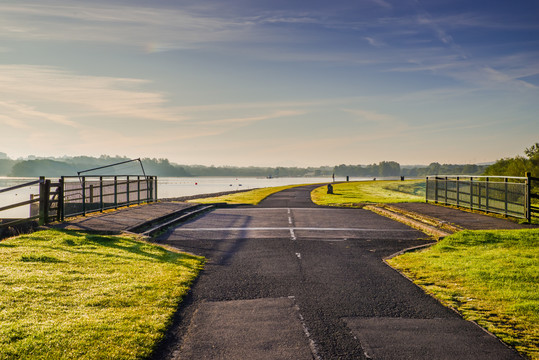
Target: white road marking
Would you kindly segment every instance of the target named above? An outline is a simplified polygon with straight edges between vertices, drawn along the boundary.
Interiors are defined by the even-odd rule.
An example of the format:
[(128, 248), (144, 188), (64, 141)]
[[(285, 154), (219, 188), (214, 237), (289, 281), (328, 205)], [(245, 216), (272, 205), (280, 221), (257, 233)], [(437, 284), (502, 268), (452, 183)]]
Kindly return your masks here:
[(289, 230), (290, 232), (291, 240), (293, 241), (297, 240), (296, 236), (294, 232), (294, 229), (290, 228)]
[(309, 341), (309, 345), (314, 359), (317, 360), (322, 360), (321, 356), (319, 354), (317, 346), (315, 342), (312, 338), (304, 318), (301, 313), (300, 309), (296, 301), (295, 296), (289, 296), (288, 298), (292, 300), (293, 300), (295, 309), (296, 309), (298, 315), (302, 325), (304, 333)]
[[(320, 211), (318, 212), (328, 211), (328, 208), (317, 208), (315, 207), (311, 208), (307, 208), (299, 207), (301, 208), (269, 207), (254, 207), (250, 208), (243, 208), (239, 211), (243, 212), (256, 212), (260, 211), (273, 212), (277, 210), (294, 210), (311, 212), (312, 211)], [(343, 211), (356, 210), (360, 210), (364, 211), (365, 210), (354, 208), (340, 208), (336, 207), (331, 211), (345, 210)], [(221, 211), (230, 213), (235, 211), (235, 209), (218, 209), (215, 211)]]
[(293, 228), (293, 224), (291, 210), (290, 208), (287, 209), (288, 217), (289, 229), (290, 233), (290, 237), (292, 241), (296, 241), (297, 239)]
[(325, 227), (321, 228), (313, 227), (226, 227), (204, 228), (185, 228), (179, 227), (174, 230), (177, 231), (190, 231), (194, 232), (205, 231), (245, 231), (249, 230), (258, 231), (283, 230), (308, 231), (346, 231), (369, 232), (415, 232), (418, 230), (410, 229), (384, 229), (362, 228), (331, 228)]

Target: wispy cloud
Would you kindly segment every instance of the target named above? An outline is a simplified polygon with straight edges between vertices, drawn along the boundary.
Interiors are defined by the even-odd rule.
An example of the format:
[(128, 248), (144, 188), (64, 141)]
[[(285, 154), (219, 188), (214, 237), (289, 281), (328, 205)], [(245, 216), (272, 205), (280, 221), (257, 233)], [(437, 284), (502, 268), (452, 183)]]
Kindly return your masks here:
[(388, 1), (382, 0), (373, 0), (371, 1), (378, 5), (384, 8), (389, 9), (393, 8), (393, 7)]
[(207, 120), (197, 121), (197, 124), (204, 125), (212, 125), (216, 126), (218, 125), (233, 126), (235, 127), (248, 125), (256, 122), (284, 117), (302, 115), (306, 113), (305, 111), (293, 110), (280, 110), (278, 111), (272, 111), (266, 114), (256, 116), (246, 117), (239, 117), (220, 119)]
[(371, 45), (375, 47), (381, 47), (385, 45), (383, 42), (373, 38), (374, 37), (364, 37), (365, 40)]
[[(10, 107), (11, 111), (15, 111), (24, 116), (41, 117), (56, 123), (70, 126), (74, 125), (73, 119), (83, 117), (95, 116), (139, 118), (166, 121), (177, 121), (182, 120), (182, 116), (171, 109), (167, 107), (165, 94), (146, 91), (142, 88), (149, 82), (142, 79), (121, 78), (81, 75), (53, 67), (25, 65), (0, 65), (0, 93), (3, 101), (3, 108)], [(61, 112), (54, 111), (61, 108)]]
[[(301, 3), (265, 1), (259, 2), (210, 0), (201, 2), (173, 1), (30, 0), (0, 2), (0, 122), (4, 137), (3, 146), (30, 147), (38, 143), (58, 143), (57, 149), (89, 151), (95, 147), (144, 149), (150, 154), (157, 145), (173, 153), (178, 149), (187, 152), (205, 147), (211, 159), (220, 148), (228, 148), (241, 158), (245, 146), (281, 157), (296, 150), (321, 155), (320, 144), (324, 144), (336, 154), (342, 154), (341, 145), (349, 146), (346, 152), (354, 155), (361, 144), (391, 148), (405, 136), (410, 139), (427, 138), (429, 134), (456, 131), (458, 126), (479, 133), (484, 130), (483, 111), (494, 119), (517, 99), (526, 109), (515, 108), (531, 120), (536, 107), (539, 55), (535, 38), (539, 25), (531, 15), (524, 15), (524, 20), (472, 4), (462, 11), (455, 7), (447, 12), (446, 1), (435, 1), (424, 6), (418, 1), (371, 0)], [(282, 138), (282, 132), (266, 139), (274, 123), (296, 129)], [(100, 52), (100, 61), (72, 53), (74, 48)], [(465, 122), (455, 123), (451, 117), (455, 112)], [(18, 61), (27, 64), (8, 65)]]
[(78, 2), (80, 1), (64, 2), (48, 2), (45, 6), (42, 2), (18, 4), (0, 4), (0, 36), (15, 39), (70, 41), (82, 41), (118, 44), (147, 47), (149, 43), (168, 48), (192, 47), (202, 43), (225, 41), (232, 39), (239, 39), (250, 34), (246, 30), (249, 26), (249, 22), (239, 19), (226, 19), (221, 17), (194, 13), (187, 10), (157, 8), (98, 3)]
[(29, 118), (43, 120), (62, 125), (73, 127), (77, 127), (79, 125), (63, 115), (43, 112), (44, 111), (37, 111), (34, 107), (23, 104), (21, 104), (11, 101), (0, 101), (0, 109), (4, 115), (4, 119), (9, 118), (13, 121), (7, 121), (7, 124), (15, 127), (27, 127), (27, 125), (16, 119), (21, 119), (19, 118), (27, 119)]
[(395, 122), (396, 120), (395, 116), (388, 114), (381, 113), (376, 111), (360, 109), (343, 109), (343, 111), (347, 112), (354, 115), (361, 121), (369, 122), (382, 123)]
[[(22, 130), (27, 129), (27, 130), (32, 128), (31, 126), (27, 124), (23, 121), (15, 116), (13, 116), (10, 114), (0, 114), (0, 123), (4, 125), (3, 130), (4, 128), (4, 134), (6, 131), (6, 127), (9, 127)], [(2, 109), (2, 106), (0, 103), (0, 108), (3, 113), (6, 110)]]
[(513, 18), (508, 14), (487, 15), (483, 13), (462, 12), (462, 13), (448, 15), (430, 16), (430, 22), (434, 22), (448, 29), (459, 29), (468, 28), (508, 30), (535, 30), (539, 29), (539, 24), (535, 21), (531, 22), (525, 21), (521, 18)]

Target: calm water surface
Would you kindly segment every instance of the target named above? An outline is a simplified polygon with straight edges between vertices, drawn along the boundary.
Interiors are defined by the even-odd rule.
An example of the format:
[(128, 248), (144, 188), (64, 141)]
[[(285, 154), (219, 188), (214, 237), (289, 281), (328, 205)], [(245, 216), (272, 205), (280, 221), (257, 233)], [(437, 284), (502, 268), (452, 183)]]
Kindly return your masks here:
[[(176, 177), (158, 177), (158, 198), (170, 198), (203, 194), (208, 194), (227, 191), (246, 190), (258, 188), (288, 185), (299, 184), (303, 184), (326, 183), (332, 181), (331, 177), (282, 177), (277, 178), (243, 177), (190, 177), (186, 178)], [(25, 201), (30, 199), (31, 195), (37, 195), (39, 192), (39, 184), (3, 193), (0, 193), (0, 208), (11, 204)], [(4, 211), (0, 211), (0, 218), (17, 218), (28, 217), (30, 211), (29, 206), (24, 206), (18, 208)], [(9, 187), (29, 182), (38, 178), (24, 178), (0, 177), (0, 190)], [(344, 181), (345, 178), (335, 177), (335, 181)], [(364, 179), (355, 178), (349, 180), (364, 180)]]

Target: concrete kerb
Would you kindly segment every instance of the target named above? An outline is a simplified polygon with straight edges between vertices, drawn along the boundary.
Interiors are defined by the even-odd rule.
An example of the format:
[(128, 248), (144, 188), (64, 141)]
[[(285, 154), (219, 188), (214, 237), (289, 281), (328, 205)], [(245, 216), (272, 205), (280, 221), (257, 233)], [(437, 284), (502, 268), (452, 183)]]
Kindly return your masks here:
[(383, 204), (382, 207), (395, 213), (401, 214), (409, 218), (414, 219), (426, 224), (431, 225), (437, 228), (445, 231), (449, 233), (453, 233), (464, 230), (463, 228), (457, 225), (441, 220), (437, 218), (420, 213), (415, 212), (408, 210), (403, 209), (396, 206), (392, 206), (391, 204)]
[(439, 240), (451, 234), (451, 232), (444, 230), (440, 229), (436, 227), (410, 217), (405, 214), (395, 212), (383, 207), (382, 205), (367, 205), (362, 208), (371, 211), (394, 220), (405, 224), (413, 228), (417, 229), (438, 240)]
[[(124, 232), (138, 234), (146, 238), (151, 239), (168, 228), (179, 224), (192, 218), (203, 214), (217, 208), (229, 208), (249, 206), (252, 205), (220, 203), (213, 203), (209, 204), (199, 204), (188, 209), (183, 209), (172, 215), (170, 214), (163, 217), (162, 222), (155, 219), (147, 224), (143, 224), (137, 227), (139, 229), (148, 229), (142, 232), (134, 232), (129, 230)], [(158, 224), (149, 229), (147, 228), (153, 224)]]
[[(168, 215), (161, 218), (152, 220), (147, 226), (137, 226), (138, 229), (145, 229), (146, 227), (147, 230), (140, 232), (141, 235), (146, 236), (151, 238), (156, 234), (174, 225), (178, 224), (203, 213), (209, 211), (215, 207), (215, 206), (211, 204), (209, 205), (202, 205), (187, 209), (174, 214), (174, 216)], [(158, 224), (154, 226), (151, 224)], [(148, 229), (147, 228), (150, 226), (152, 226)]]
[(156, 234), (174, 225), (176, 225), (198, 215), (211, 210), (217, 206), (214, 204), (199, 204), (188, 208), (179, 210), (147, 221), (122, 231), (124, 233), (141, 235), (145, 238), (150, 239)]
[[(78, 225), (77, 220), (90, 220), (94, 218), (98, 219), (102, 217), (104, 213), (92, 213), (85, 216), (77, 216), (63, 222), (54, 223), (40, 227), (40, 229), (61, 228), (65, 226), (70, 226), (71, 221), (74, 221), (74, 228), (70, 230), (75, 230), (82, 231), (93, 234), (108, 235), (113, 235), (128, 234), (140, 236), (149, 242), (152, 236), (168, 227), (178, 224), (204, 212), (211, 210), (215, 206), (211, 204), (191, 204), (191, 206), (184, 207), (169, 213), (163, 214), (128, 227), (115, 229), (107, 228), (107, 224), (101, 224), (97, 226), (83, 227), (77, 228)], [(106, 215), (113, 214), (120, 210), (129, 210), (129, 208), (123, 208), (118, 210), (107, 210)], [(129, 212), (125, 212), (123, 216), (129, 218)]]

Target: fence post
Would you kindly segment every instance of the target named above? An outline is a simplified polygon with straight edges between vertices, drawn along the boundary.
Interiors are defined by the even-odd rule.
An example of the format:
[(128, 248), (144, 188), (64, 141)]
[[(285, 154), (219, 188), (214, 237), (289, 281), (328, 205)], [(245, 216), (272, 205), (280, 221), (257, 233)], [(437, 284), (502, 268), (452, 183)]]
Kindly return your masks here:
[(126, 183), (127, 182), (126, 194), (127, 198), (126, 201), (126, 205), (129, 206), (130, 202), (130, 183), (129, 174), (127, 177)]
[(528, 222), (531, 222), (531, 173), (526, 171), (525, 175), (526, 179), (525, 182), (526, 186), (525, 195), (525, 215)]
[(86, 186), (86, 178), (84, 175), (82, 178), (82, 213), (84, 217), (86, 214), (86, 192), (85, 194)]
[(39, 225), (43, 225), (48, 223), (49, 211), (50, 186), (50, 180), (45, 180), (45, 177), (40, 177), (40, 191), (39, 214)]
[(482, 209), (482, 193), (481, 184), (481, 180), (479, 180), (477, 181), (478, 191), (478, 198), (477, 196), (478, 201), (478, 205), (477, 209), (480, 210)]
[(504, 185), (505, 189), (504, 199), (505, 217), (509, 216), (508, 215), (508, 178), (504, 178)]
[(486, 196), (485, 203), (486, 213), (489, 213), (489, 177), (486, 177), (485, 192), (485, 198)]
[(156, 189), (157, 185), (156, 177), (152, 177), (151, 182), (151, 192), (152, 202), (154, 202), (156, 201), (157, 187)]
[(456, 206), (459, 207), (460, 190), (459, 187), (460, 182), (460, 178), (458, 175), (456, 178)]
[(94, 200), (94, 185), (92, 184), (90, 184), (89, 189), (89, 196), (90, 200), (89, 203), (92, 204), (93, 204)]
[[(36, 203), (32, 203), (31, 202), (30, 207), (29, 217), (33, 217), (35, 213), (34, 211), (35, 207), (34, 208), (35, 204)], [(34, 200), (34, 194), (30, 194), (30, 200)], [(39, 214), (39, 210), (38, 208), (38, 212)]]
[(64, 219), (64, 176), (61, 176), (60, 180), (59, 178), (58, 197), (57, 217), (57, 221), (63, 221)]
[(140, 176), (137, 176), (137, 202), (139, 206), (141, 202), (140, 190), (141, 192), (140, 185)]
[(436, 205), (438, 202), (438, 178), (439, 177), (435, 176), (435, 182), (434, 180), (435, 190), (435, 200), (434, 198)]
[(104, 208), (103, 195), (103, 176), (100, 176), (99, 178), (100, 196), (100, 212), (103, 212)]
[(426, 176), (426, 181), (425, 179), (426, 185), (425, 183), (426, 187), (425, 189), (426, 197), (426, 203), (428, 203), (429, 197), (429, 178), (430, 177)]
[(448, 178), (446, 175), (445, 179), (445, 183), (444, 187), (445, 185), (444, 200), (444, 204), (447, 205), (448, 203)]
[(473, 177), (470, 177), (470, 209), (473, 210)]
[(153, 181), (151, 176), (146, 176), (146, 198), (148, 203), (152, 202), (152, 194), (151, 192), (152, 186), (151, 182)]
[(117, 180), (117, 176), (114, 176), (114, 206), (116, 210), (118, 207), (118, 193)]

